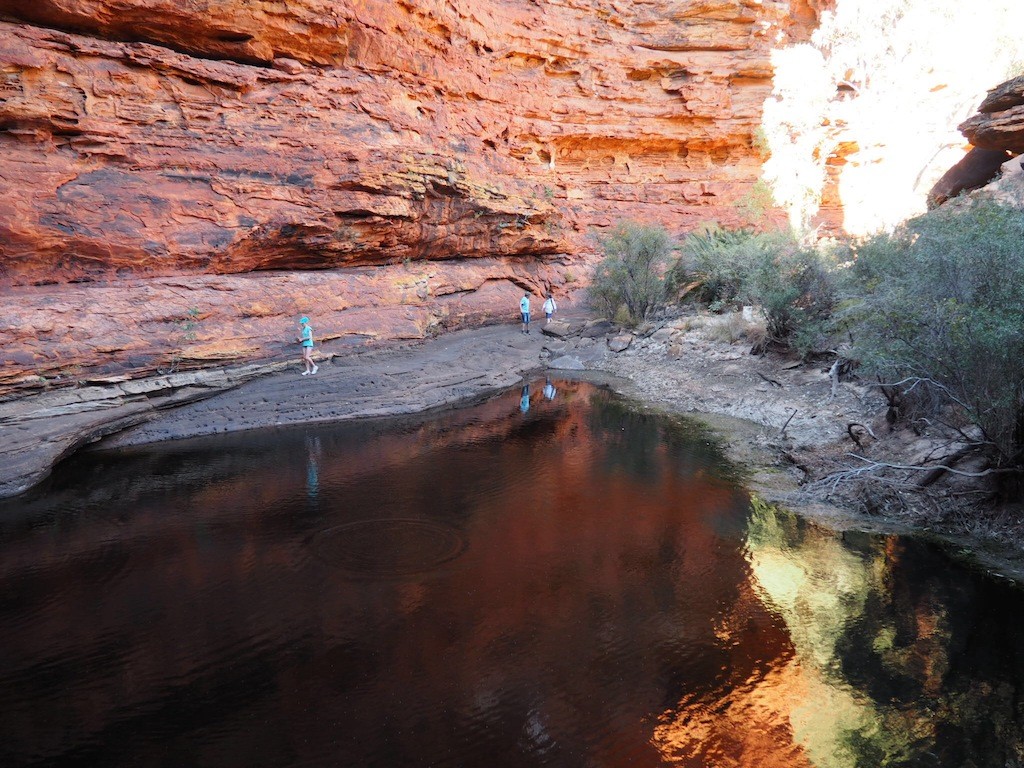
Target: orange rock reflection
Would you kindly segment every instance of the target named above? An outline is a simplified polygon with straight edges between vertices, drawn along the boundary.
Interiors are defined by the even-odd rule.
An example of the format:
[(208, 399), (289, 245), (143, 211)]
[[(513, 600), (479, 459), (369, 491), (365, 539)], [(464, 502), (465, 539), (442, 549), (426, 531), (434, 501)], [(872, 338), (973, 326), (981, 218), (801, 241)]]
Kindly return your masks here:
[[(854, 546), (827, 532), (814, 533), (755, 504), (722, 477), (717, 456), (692, 429), (634, 412), (587, 385), (562, 383), (553, 402), (536, 395), (525, 415), (517, 391), (466, 410), (391, 425), (369, 422), (342, 427), (264, 432), (83, 460), (38, 495), (0, 505), (0, 708), (0, 763), (57, 762), (71, 755), (101, 764), (309, 765), (616, 766), (855, 766), (871, 755), (909, 761), (966, 721), (976, 733), (1020, 733), (1012, 714), (1015, 679), (1005, 669), (1020, 634), (966, 630), (984, 603), (931, 577), (921, 587), (898, 575), (907, 553), (887, 539)], [(421, 571), (393, 575), (341, 568), (310, 546), (325, 532), (385, 519), (431, 522), (463, 537), (457, 558)], [(391, 528), (363, 556), (408, 544)], [(965, 668), (984, 670), (979, 682), (954, 675)]]

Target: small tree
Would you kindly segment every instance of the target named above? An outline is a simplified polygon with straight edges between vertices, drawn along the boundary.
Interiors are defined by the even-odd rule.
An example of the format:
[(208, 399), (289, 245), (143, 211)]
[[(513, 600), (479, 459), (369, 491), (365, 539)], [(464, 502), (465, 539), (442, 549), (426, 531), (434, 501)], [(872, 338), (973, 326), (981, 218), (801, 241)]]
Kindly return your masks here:
[(600, 241), (606, 257), (596, 266), (590, 290), (590, 298), (597, 308), (612, 317), (619, 316), (623, 308), (628, 316), (623, 319), (634, 324), (643, 320), (656, 305), (665, 299), (665, 276), (671, 248), (671, 239), (665, 230), (660, 227), (623, 221), (614, 229), (609, 237)]
[(749, 301), (762, 306), (766, 319), (766, 332), (768, 340), (788, 346), (805, 355), (828, 348), (828, 341), (833, 331), (833, 312), (835, 304), (835, 286), (828, 262), (821, 252), (792, 243), (787, 247), (782, 248), (761, 262), (747, 280), (744, 293)]
[(681, 286), (696, 283), (693, 297), (705, 303), (713, 310), (720, 310), (731, 306), (738, 308), (742, 303), (743, 287), (757, 266), (775, 250), (764, 236), (745, 228), (730, 230), (714, 225), (701, 230), (690, 233), (683, 242), (681, 249), (681, 257), (673, 269), (673, 284)]

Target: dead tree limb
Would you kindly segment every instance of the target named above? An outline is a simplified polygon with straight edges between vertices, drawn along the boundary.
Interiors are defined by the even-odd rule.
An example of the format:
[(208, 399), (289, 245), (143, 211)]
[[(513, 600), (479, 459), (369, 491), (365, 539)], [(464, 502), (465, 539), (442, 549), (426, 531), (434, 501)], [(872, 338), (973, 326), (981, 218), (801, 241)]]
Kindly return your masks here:
[(978, 446), (974, 445), (968, 445), (945, 459), (945, 465), (938, 465), (918, 480), (917, 485), (922, 488), (933, 484), (949, 471), (951, 467), (957, 464), (969, 455), (977, 450)]
[(784, 435), (786, 429), (791, 421), (798, 411), (795, 408), (780, 430), (780, 436)]
[(869, 469), (894, 469), (898, 470), (931, 472), (937, 470), (966, 477), (978, 478), (998, 474), (1011, 474), (1020, 473), (1023, 469), (1015, 467), (996, 468), (992, 467), (978, 472), (970, 472), (962, 470), (958, 470), (951, 466), (945, 465), (933, 465), (929, 466), (913, 465), (903, 465), (873, 460), (854, 454), (847, 454), (851, 457), (867, 463)]
[[(835, 493), (839, 485), (852, 480), (868, 477), (875, 482), (906, 491), (926, 493), (926, 486), (943, 474), (950, 473), (966, 477), (979, 478), (991, 475), (1021, 473), (1021, 469), (1016, 467), (998, 468), (991, 468), (978, 472), (969, 472), (946, 465), (904, 465), (874, 460), (851, 453), (848, 456), (864, 462), (863, 466), (850, 468), (833, 473), (808, 485), (809, 490), (816, 488), (827, 488), (829, 493)], [(921, 478), (915, 481), (882, 476), (876, 474), (885, 469), (927, 473)], [(929, 480), (933, 473), (938, 473), (934, 478)]]

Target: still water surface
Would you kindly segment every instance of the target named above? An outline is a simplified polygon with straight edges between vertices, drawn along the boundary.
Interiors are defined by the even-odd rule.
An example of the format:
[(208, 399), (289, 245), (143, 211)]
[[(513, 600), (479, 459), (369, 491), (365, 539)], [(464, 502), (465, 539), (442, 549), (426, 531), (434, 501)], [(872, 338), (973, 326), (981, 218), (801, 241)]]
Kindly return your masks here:
[(1024, 752), (1024, 604), (1021, 592), (963, 569), (921, 543), (894, 537), (835, 535), (750, 501), (699, 427), (642, 413), (589, 384), (562, 382), (546, 393), (542, 382), (471, 408), (426, 418), (249, 433), (77, 457), (35, 493), (0, 505), (0, 765), (165, 766), (481, 766), (671, 766), (729, 767), (1017, 766)]

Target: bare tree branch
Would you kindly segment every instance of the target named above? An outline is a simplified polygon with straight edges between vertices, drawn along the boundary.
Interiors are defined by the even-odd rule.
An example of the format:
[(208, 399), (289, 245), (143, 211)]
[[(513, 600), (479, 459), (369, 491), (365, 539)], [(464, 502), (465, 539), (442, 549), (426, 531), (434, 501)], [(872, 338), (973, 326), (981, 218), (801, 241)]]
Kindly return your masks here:
[(962, 476), (978, 478), (998, 474), (1010, 474), (1021, 473), (1023, 469), (1014, 467), (1000, 468), (991, 468), (978, 472), (971, 472), (960, 470), (944, 465), (903, 465), (873, 460), (851, 453), (851, 457), (867, 463), (870, 466), (863, 468), (872, 470), (883, 469), (893, 469), (909, 471), (920, 471), (929, 472), (940, 469), (950, 473)]
[(784, 435), (786, 429), (793, 418), (797, 413), (799, 409), (794, 409), (792, 413), (786, 421), (780, 430), (780, 435)]
[(911, 376), (896, 382), (890, 383), (880, 383), (879, 386), (884, 387), (899, 387), (909, 382), (914, 382), (911, 386), (905, 390), (905, 394), (911, 392), (918, 384), (927, 383), (931, 384), (941, 390), (953, 401), (969, 411), (973, 410), (970, 406), (953, 394), (949, 387), (934, 379), (929, 377), (919, 376)]
[(830, 401), (836, 399), (839, 382), (839, 374), (841, 362), (841, 358), (837, 356), (828, 373), (831, 383)]

